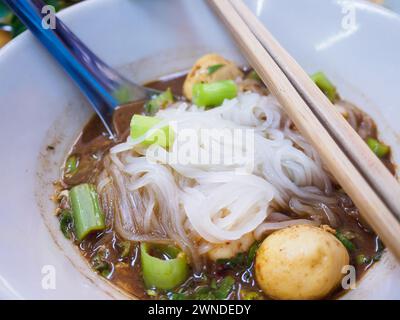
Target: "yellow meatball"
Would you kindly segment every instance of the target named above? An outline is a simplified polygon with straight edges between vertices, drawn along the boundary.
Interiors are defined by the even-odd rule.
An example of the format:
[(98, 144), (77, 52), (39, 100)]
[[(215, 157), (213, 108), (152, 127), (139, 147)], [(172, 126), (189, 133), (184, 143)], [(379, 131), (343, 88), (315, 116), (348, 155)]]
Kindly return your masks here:
[[(192, 99), (192, 91), (194, 84), (199, 83), (210, 83), (223, 80), (235, 80), (239, 77), (243, 77), (242, 71), (232, 62), (227, 60), (220, 56), (216, 54), (207, 54), (196, 61), (196, 62), (187, 76), (184, 83), (183, 88), (183, 92), (186, 98), (190, 100)], [(209, 67), (214, 67), (214, 70), (210, 71)]]
[(317, 227), (306, 225), (300, 225), (278, 230), (265, 239), (257, 252), (255, 266), (256, 280), (265, 294), (275, 299), (319, 299), (326, 296), (338, 287), (343, 275), (341, 271), (344, 266), (349, 264), (349, 254), (341, 242), (332, 234)]

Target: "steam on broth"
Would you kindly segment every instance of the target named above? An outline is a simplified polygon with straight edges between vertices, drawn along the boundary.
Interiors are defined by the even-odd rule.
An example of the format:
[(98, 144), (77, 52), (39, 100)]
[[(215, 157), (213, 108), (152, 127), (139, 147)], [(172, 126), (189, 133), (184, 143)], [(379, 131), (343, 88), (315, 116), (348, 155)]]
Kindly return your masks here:
[[(233, 63), (212, 53), (198, 60), (188, 75), (152, 82), (148, 86), (165, 92), (158, 97), (119, 110), (115, 120), (125, 133), (117, 143), (109, 139), (98, 118), (93, 118), (83, 130), (66, 161), (58, 193), (58, 208), (61, 230), (75, 243), (94, 270), (128, 293), (140, 298), (197, 299), (312, 299), (332, 297), (340, 293), (341, 267), (347, 264), (355, 265), (358, 279), (380, 257), (383, 247), (378, 238), (362, 220), (356, 207), (324, 166), (315, 150), (302, 136), (254, 71), (239, 68)], [(395, 169), (390, 161), (390, 148), (379, 141), (374, 121), (355, 106), (339, 97), (334, 86), (322, 72), (312, 78), (393, 174)], [(309, 272), (311, 259), (321, 263), (318, 272)], [(187, 100), (175, 101), (172, 93), (184, 96)], [(185, 157), (183, 150), (194, 152), (198, 157)], [(201, 154), (221, 161), (199, 160)], [(301, 290), (290, 290), (293, 285), (301, 286)], [(281, 265), (292, 267), (283, 271)]]

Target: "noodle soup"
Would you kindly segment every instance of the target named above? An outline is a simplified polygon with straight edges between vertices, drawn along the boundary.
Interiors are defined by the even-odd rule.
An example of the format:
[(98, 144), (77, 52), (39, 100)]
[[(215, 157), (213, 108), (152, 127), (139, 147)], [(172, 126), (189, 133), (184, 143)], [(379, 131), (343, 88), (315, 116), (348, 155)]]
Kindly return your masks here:
[[(326, 169), (314, 149), (298, 131), (279, 104), (252, 70), (241, 69), (218, 55), (212, 54), (200, 58), (186, 76), (152, 82), (147, 85), (163, 92), (160, 96), (122, 108), (115, 114), (115, 122), (122, 133), (117, 142), (108, 137), (98, 118), (93, 118), (83, 130), (68, 156), (57, 189), (58, 213), (61, 231), (77, 245), (93, 270), (130, 294), (143, 299), (317, 299), (334, 297), (341, 292), (342, 267), (353, 265), (357, 279), (381, 256), (383, 245), (362, 219), (352, 201)], [(394, 170), (390, 160), (390, 148), (378, 140), (375, 123), (370, 117), (348, 102), (341, 99), (334, 86), (321, 72), (312, 78), (393, 174)], [(221, 161), (206, 161), (193, 157), (181, 157), (191, 150), (214, 156)], [(224, 139), (217, 139), (218, 132), (223, 132)], [(187, 142), (188, 132), (195, 138)], [(175, 99), (172, 93), (186, 97)], [(203, 130), (209, 132), (206, 139)], [(239, 150), (240, 156), (231, 150)]]

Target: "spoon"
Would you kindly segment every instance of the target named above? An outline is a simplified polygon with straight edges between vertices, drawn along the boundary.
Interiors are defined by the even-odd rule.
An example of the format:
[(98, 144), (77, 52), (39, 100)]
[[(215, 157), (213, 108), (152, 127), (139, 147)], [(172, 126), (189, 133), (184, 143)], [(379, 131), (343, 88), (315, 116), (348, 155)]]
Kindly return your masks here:
[(54, 30), (44, 23), (49, 12), (43, 7), (47, 5), (41, 0), (3, 0), (18, 17), (21, 21), (36, 37), (48, 51), (59, 63), (80, 89), (89, 101), (104, 125), (111, 138), (115, 139), (122, 133), (122, 129), (117, 125), (119, 122), (115, 120), (119, 110), (126, 106), (135, 106), (135, 112), (139, 111), (144, 101), (147, 100), (160, 93), (160, 91), (141, 86), (130, 81), (109, 66), (98, 57), (58, 18), (54, 15)]

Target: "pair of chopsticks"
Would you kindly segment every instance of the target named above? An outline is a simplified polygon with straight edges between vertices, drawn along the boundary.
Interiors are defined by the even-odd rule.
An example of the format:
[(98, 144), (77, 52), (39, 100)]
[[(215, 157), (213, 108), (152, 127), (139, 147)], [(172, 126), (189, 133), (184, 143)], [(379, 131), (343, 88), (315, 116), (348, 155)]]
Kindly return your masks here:
[(309, 76), (278, 42), (258, 19), (241, 0), (208, 0), (211, 5), (230, 31), (250, 64), (270, 90), (274, 94), (299, 130), (312, 144), (319, 154), (324, 164), (348, 194), (359, 209), (362, 216), (374, 230), (393, 254), (400, 260), (400, 187), (397, 181), (328, 99), (314, 83)]

